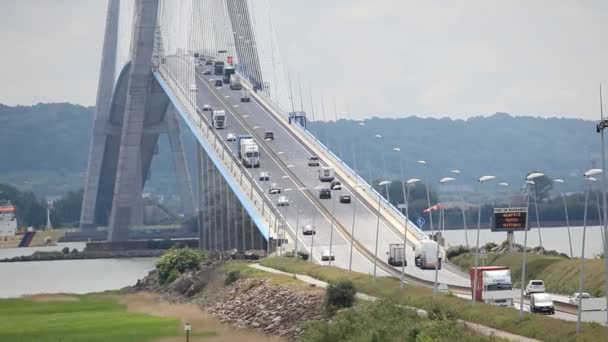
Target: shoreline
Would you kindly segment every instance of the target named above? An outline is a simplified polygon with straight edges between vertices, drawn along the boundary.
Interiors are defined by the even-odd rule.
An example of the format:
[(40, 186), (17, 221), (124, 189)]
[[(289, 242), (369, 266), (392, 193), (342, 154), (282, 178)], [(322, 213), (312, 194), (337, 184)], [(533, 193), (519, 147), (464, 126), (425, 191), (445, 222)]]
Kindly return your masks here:
[(78, 260), (101, 259), (124, 258), (137, 258), (158, 257), (165, 251), (158, 249), (156, 250), (142, 250), (120, 251), (86, 251), (74, 253), (67, 253), (65, 254), (60, 251), (46, 252), (35, 252), (34, 254), (26, 256), (16, 256), (16, 257), (0, 259), (0, 263), (24, 262), (37, 261)]

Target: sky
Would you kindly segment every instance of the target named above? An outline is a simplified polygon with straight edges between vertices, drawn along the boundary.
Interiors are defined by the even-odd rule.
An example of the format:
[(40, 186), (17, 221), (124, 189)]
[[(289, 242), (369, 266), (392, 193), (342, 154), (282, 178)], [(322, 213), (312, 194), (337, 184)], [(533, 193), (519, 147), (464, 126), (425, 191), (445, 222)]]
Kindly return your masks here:
[[(300, 74), (305, 89), (311, 84), (313, 96), (335, 99), (339, 111), (349, 111), (355, 118), (420, 116), (461, 118), (505, 112), (517, 115), (572, 117), (597, 119), (599, 115), (599, 83), (604, 82), (608, 93), (608, 1), (497, 1), (489, 0), (467, 1), (351, 0), (269, 0), (283, 60), (293, 80)], [(11, 105), (44, 102), (69, 102), (94, 106), (96, 93), (107, 2), (98, 0), (1, 0), (0, 5), (0, 39), (4, 44), (0, 74), (0, 103)]]

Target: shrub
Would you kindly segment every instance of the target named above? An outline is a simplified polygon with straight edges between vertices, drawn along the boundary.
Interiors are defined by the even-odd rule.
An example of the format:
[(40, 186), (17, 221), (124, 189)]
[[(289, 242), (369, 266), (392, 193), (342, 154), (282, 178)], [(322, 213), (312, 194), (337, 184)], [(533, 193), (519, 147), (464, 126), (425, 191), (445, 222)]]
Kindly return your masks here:
[(229, 285), (233, 283), (239, 279), (240, 277), (240, 272), (237, 270), (230, 270), (232, 271), (228, 271), (225, 275), (225, 285)]
[(356, 290), (352, 281), (347, 279), (339, 280), (334, 284), (329, 284), (326, 291), (325, 304), (326, 309), (331, 312), (337, 309), (349, 307), (353, 305), (355, 298)]
[(71, 254), (77, 254), (78, 252), (79, 251), (75, 248), (73, 248), (71, 252)]
[(62, 254), (66, 255), (70, 253), (70, 251), (69, 247), (65, 247), (61, 250)]
[(450, 259), (457, 256), (462, 254), (469, 253), (469, 249), (465, 246), (459, 245), (458, 246), (454, 246), (449, 248), (448, 249), (446, 252), (446, 256), (449, 260)]
[(159, 279), (163, 284), (168, 283), (169, 277), (174, 271), (178, 276), (188, 270), (199, 270), (201, 262), (205, 261), (207, 257), (205, 252), (201, 250), (188, 248), (179, 249), (175, 248), (171, 248), (163, 253), (156, 263), (156, 267), (159, 272)]
[(490, 251), (494, 248), (498, 246), (496, 243), (492, 242), (490, 242), (486, 243), (483, 247), (486, 251)]

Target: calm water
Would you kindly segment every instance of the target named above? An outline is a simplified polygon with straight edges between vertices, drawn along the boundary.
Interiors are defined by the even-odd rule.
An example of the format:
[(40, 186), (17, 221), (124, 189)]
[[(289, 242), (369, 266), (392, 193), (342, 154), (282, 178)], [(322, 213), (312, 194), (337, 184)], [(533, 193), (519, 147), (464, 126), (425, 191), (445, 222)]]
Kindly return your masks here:
[[(569, 246), (568, 231), (566, 227), (552, 227), (550, 228), (541, 228), (541, 236), (544, 248), (548, 250), (554, 250), (570, 255)], [(603, 252), (603, 244), (600, 226), (587, 227), (586, 238), (585, 257), (592, 257)], [(480, 245), (490, 242), (494, 242), (499, 244), (506, 239), (507, 232), (492, 232), (488, 229), (484, 230), (480, 230)], [(580, 256), (582, 244), (583, 227), (570, 227), (572, 246), (574, 256)], [(465, 237), (464, 230), (446, 230), (444, 235), (450, 245), (465, 245)], [(539, 238), (538, 229), (533, 228), (528, 231), (527, 245), (532, 247), (539, 246)], [(468, 236), (469, 244), (474, 247), (476, 240), (476, 230), (468, 229)], [(524, 239), (524, 232), (515, 232), (515, 242), (523, 245)]]
[[(51, 261), (4, 263), (0, 263), (0, 298), (18, 297), (29, 294), (52, 293), (86, 293), (117, 289), (133, 284), (153, 269), (156, 258), (133, 258), (129, 259), (104, 259)], [(80, 250), (84, 249), (84, 243), (66, 243), (59, 246), (47, 247), (0, 249), (0, 258), (4, 258), (22, 255), (28, 255), (37, 250), (60, 250), (65, 247), (76, 248)]]

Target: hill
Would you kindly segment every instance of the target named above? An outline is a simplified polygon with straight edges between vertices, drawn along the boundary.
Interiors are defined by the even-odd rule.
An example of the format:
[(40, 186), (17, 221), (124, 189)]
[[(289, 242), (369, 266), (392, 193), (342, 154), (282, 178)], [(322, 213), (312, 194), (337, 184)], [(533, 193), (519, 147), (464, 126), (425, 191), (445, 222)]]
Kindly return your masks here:
[[(580, 171), (599, 164), (600, 152), (599, 136), (594, 132), (594, 122), (578, 119), (515, 117), (502, 112), (488, 117), (476, 117), (465, 120), (439, 119), (412, 117), (393, 119), (372, 118), (365, 120), (363, 126), (354, 121), (340, 120), (336, 122), (310, 122), (308, 128), (354, 168), (353, 147), (356, 152), (357, 170), (365, 179), (398, 178), (400, 174), (400, 156), (391, 148), (401, 147), (406, 177), (429, 178), (432, 182), (448, 175), (450, 170), (457, 169), (463, 171), (456, 183), (444, 190), (474, 191), (477, 177), (486, 174), (492, 174), (518, 187), (526, 173), (531, 170), (543, 170), (549, 175), (566, 179), (564, 191), (581, 191)], [(41, 195), (58, 196), (82, 186), (85, 173), (94, 108), (64, 103), (27, 106), (0, 106), (0, 183), (9, 183)], [(172, 163), (166, 137), (161, 137), (157, 155), (153, 163), (147, 190), (159, 194), (172, 195), (175, 188)], [(193, 167), (193, 137), (184, 129), (183, 137), (192, 170)], [(428, 161), (428, 172), (415, 162), (422, 159)], [(375, 134), (382, 134), (382, 139), (375, 138)], [(386, 176), (383, 169), (386, 163)]]

